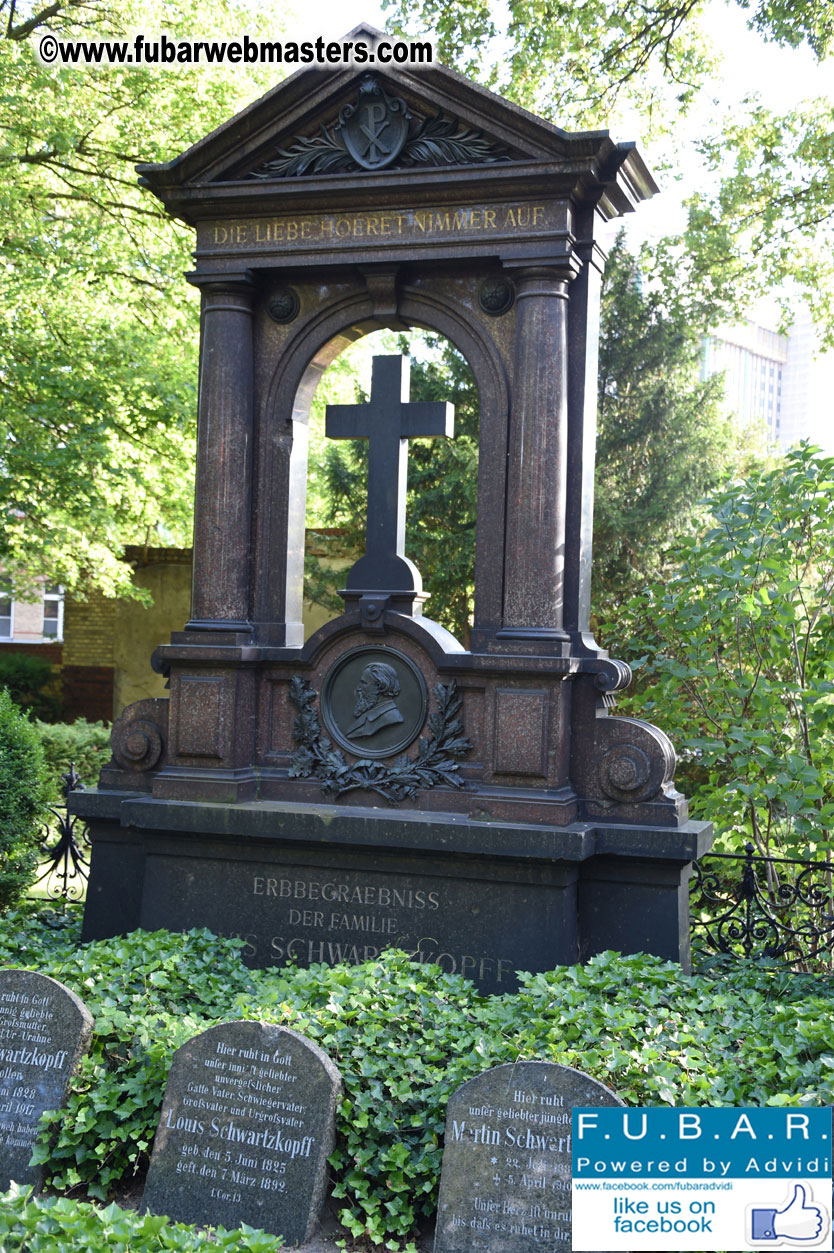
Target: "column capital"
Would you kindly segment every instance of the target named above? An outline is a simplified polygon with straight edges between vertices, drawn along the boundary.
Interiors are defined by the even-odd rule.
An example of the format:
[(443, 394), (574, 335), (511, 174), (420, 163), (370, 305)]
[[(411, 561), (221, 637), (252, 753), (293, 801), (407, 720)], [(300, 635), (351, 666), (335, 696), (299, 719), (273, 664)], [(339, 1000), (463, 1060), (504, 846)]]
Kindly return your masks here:
[(569, 284), (581, 273), (584, 261), (572, 242), (562, 252), (536, 256), (531, 254), (525, 257), (502, 258), (503, 269), (513, 280), (516, 285), (529, 279), (538, 278), (543, 281), (558, 281)]
[(520, 269), (512, 276), (517, 300), (532, 297), (550, 297), (567, 300), (568, 294), (569, 276), (562, 270), (541, 266)]
[(575, 245), (575, 253), (585, 263), (591, 263), (600, 273), (604, 272), (605, 267), (610, 250), (604, 246), (597, 238), (578, 238)]
[(198, 288), (207, 296), (223, 294), (243, 296), (253, 296), (257, 287), (255, 277), (252, 271), (248, 269), (243, 269), (238, 271), (195, 271), (187, 273), (185, 277), (190, 284)]

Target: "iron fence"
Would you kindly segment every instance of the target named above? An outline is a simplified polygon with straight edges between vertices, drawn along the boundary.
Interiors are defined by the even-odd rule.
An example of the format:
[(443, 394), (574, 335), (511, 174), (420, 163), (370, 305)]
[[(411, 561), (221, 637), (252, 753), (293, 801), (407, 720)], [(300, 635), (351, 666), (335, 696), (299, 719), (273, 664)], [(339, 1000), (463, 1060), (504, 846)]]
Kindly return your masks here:
[(711, 951), (736, 957), (785, 959), (789, 964), (804, 968), (831, 969), (834, 938), (834, 865), (828, 861), (813, 861), (761, 855), (749, 842), (741, 854), (709, 854), (694, 864), (689, 890), (692, 935)]
[[(832, 970), (834, 966), (834, 866), (830, 861), (809, 861), (758, 854), (753, 844), (747, 844), (742, 854), (711, 853), (694, 863), (690, 886), (690, 914), (693, 939), (704, 949), (733, 957), (782, 959), (797, 967)], [(63, 914), (52, 911), (54, 925), (62, 925), (68, 905), (82, 900), (89, 876), (90, 846), (86, 824), (69, 812), (69, 795), (84, 787), (73, 765), (62, 777), (63, 805), (50, 808), (55, 821), (43, 829), (40, 847), (43, 859), (40, 874), (30, 894), (62, 905)]]
[[(42, 859), (39, 875), (30, 889), (30, 896), (42, 898), (45, 893), (48, 900), (62, 905), (64, 916), (68, 905), (79, 902), (85, 893), (90, 863), (89, 853), (90, 847), (86, 823), (69, 813), (69, 797), (72, 792), (85, 789), (72, 763), (62, 778), (63, 805), (48, 807), (54, 820), (42, 828), (40, 846)], [(46, 914), (45, 921), (59, 925), (64, 920), (54, 910)]]

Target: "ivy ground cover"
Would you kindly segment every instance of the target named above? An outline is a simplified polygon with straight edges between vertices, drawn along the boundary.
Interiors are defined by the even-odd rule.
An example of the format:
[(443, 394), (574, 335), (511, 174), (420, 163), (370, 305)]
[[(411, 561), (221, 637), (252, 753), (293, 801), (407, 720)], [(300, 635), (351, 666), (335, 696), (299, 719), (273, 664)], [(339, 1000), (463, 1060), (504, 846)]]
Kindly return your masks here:
[[(241, 943), (198, 931), (186, 934), (146, 933), (80, 946), (72, 926), (56, 934), (30, 912), (7, 915), (0, 944), (0, 964), (30, 968), (60, 980), (84, 999), (95, 1019), (94, 1047), (77, 1072), (65, 1110), (46, 1117), (37, 1152), (51, 1188), (62, 1197), (110, 1201), (128, 1181), (140, 1178), (148, 1162), (171, 1056), (188, 1037), (222, 1021), (247, 1018), (277, 1022), (305, 1034), (329, 1053), (343, 1076), (345, 1093), (339, 1112), (330, 1176), (346, 1235), (392, 1250), (412, 1251), (415, 1228), (436, 1209), (446, 1102), (457, 1086), (492, 1065), (541, 1058), (577, 1067), (613, 1088), (630, 1105), (834, 1105), (834, 978), (792, 974), (775, 965), (739, 964), (687, 976), (676, 966), (648, 956), (600, 955), (587, 965), (522, 977), (517, 994), (481, 998), (467, 981), (393, 951), (366, 965), (248, 970), (240, 960)], [(30, 1204), (8, 1198), (0, 1208), (12, 1232), (36, 1221)], [(241, 1232), (228, 1249), (268, 1249), (257, 1233)], [(52, 1205), (49, 1222), (80, 1222), (76, 1207)], [(159, 1233), (147, 1233), (156, 1243), (124, 1243), (130, 1249), (191, 1247), (184, 1243), (160, 1243)], [(37, 1249), (6, 1234), (3, 1247)], [(110, 1223), (123, 1222), (110, 1207)]]

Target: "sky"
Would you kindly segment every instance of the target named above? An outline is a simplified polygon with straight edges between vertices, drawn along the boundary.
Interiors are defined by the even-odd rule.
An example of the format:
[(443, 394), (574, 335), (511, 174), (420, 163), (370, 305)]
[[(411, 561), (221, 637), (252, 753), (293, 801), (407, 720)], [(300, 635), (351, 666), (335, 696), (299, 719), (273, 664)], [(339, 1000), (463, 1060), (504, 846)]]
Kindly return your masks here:
[[(823, 94), (834, 100), (834, 57), (820, 64), (807, 45), (794, 49), (778, 46), (747, 29), (745, 12), (737, 4), (711, 0), (706, 7), (704, 25), (719, 49), (725, 50), (719, 76), (710, 83), (682, 126), (679, 173), (680, 181), (677, 185), (668, 177), (661, 179), (662, 194), (641, 208), (640, 223), (634, 223), (630, 234), (662, 235), (683, 227), (683, 199), (692, 191), (703, 184), (703, 172), (694, 152), (694, 143), (699, 133), (717, 129), (723, 116), (731, 116), (744, 98), (756, 94), (764, 105), (776, 112), (788, 111), (806, 99)], [(637, 133), (614, 138), (638, 138)], [(640, 127), (636, 118), (631, 129)]]
[[(385, 16), (380, 4), (372, 0), (316, 0), (315, 4), (306, 6), (299, 0), (294, 0), (284, 9), (287, 16), (287, 36), (302, 38), (320, 35), (337, 39), (364, 21), (380, 29), (384, 28)], [(289, 13), (294, 10), (296, 15), (295, 26), (289, 22)]]
[[(722, 71), (705, 92), (700, 106), (682, 126), (680, 182), (668, 176), (661, 178), (662, 194), (641, 208), (639, 221), (630, 222), (630, 234), (636, 244), (640, 237), (665, 235), (683, 225), (683, 198), (704, 180), (694, 153), (694, 141), (700, 130), (714, 126), (721, 115), (730, 112), (744, 96), (758, 92), (764, 104), (775, 110), (788, 110), (808, 96), (826, 94), (834, 100), (834, 57), (821, 66), (807, 46), (795, 50), (768, 43), (746, 26), (747, 13), (736, 3), (719, 0), (708, 0), (703, 23), (719, 49), (726, 49)], [(288, 37), (304, 38), (318, 35), (339, 38), (364, 20), (383, 29), (386, 16), (378, 0), (317, 0), (314, 6), (305, 6), (302, 0), (294, 0), (295, 20), (288, 23)], [(640, 140), (641, 118), (620, 118), (612, 132), (614, 140)], [(500, 0), (493, 0), (494, 7), (500, 7)]]
[[(722, 95), (728, 99), (737, 98), (750, 91), (759, 91), (772, 108), (790, 107), (808, 94), (834, 94), (834, 59), (819, 67), (808, 46), (795, 50), (781, 48), (768, 43), (746, 28), (746, 14), (737, 4), (716, 0), (709, 0), (706, 11), (705, 24), (720, 46), (728, 50), (721, 83)], [(380, 28), (384, 27), (385, 13), (377, 0), (317, 0), (313, 6), (305, 6), (300, 0), (288, 5), (287, 13), (295, 10), (295, 19), (288, 31), (290, 37), (304, 38), (320, 34), (337, 38), (364, 20)]]
[[(662, 191), (625, 220), (630, 246), (637, 249), (642, 241), (683, 231), (686, 221), (685, 198), (704, 184), (705, 174), (694, 147), (699, 134), (717, 131), (724, 117), (736, 111), (745, 97), (756, 94), (764, 105), (779, 113), (790, 110), (809, 97), (825, 96), (834, 101), (834, 56), (821, 65), (807, 45), (795, 50), (770, 43), (747, 27), (747, 12), (731, 0), (708, 0), (702, 25), (724, 56), (717, 75), (707, 86), (696, 105), (674, 134), (677, 171), (666, 171), (657, 177)], [(386, 15), (380, 4), (370, 0), (318, 0), (314, 8), (305, 8), (302, 0), (295, 0), (299, 15), (287, 28), (288, 37), (304, 38), (320, 34), (337, 39), (363, 21), (383, 29)], [(611, 129), (614, 140), (636, 140), (651, 166), (652, 156), (641, 136), (642, 119), (636, 114), (621, 116)], [(778, 329), (782, 314), (776, 295), (770, 293), (751, 310), (751, 317), (772, 329)], [(827, 386), (834, 382), (834, 355), (828, 354), (828, 363)]]

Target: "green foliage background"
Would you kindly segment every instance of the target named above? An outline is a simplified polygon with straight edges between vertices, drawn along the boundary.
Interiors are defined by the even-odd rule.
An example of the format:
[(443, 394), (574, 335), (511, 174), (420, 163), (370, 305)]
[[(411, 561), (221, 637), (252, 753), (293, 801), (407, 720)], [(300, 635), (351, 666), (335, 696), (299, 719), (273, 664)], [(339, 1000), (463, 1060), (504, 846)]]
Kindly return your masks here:
[(682, 313), (672, 287), (659, 291), (647, 282), (621, 233), (612, 249), (606, 269), (602, 299), (598, 388), (598, 419), (594, 511), (593, 605), (597, 614), (615, 616), (622, 601), (670, 568), (676, 560), (679, 538), (698, 529), (704, 522), (703, 496), (728, 478), (737, 455), (733, 428), (722, 408), (722, 379), (700, 380), (701, 328)]
[(110, 758), (110, 729), (100, 722), (89, 722), (81, 717), (72, 724), (34, 722), (43, 753), (50, 781), (51, 798), (54, 803), (61, 799), (63, 792), (62, 776), (74, 765), (82, 785), (87, 788), (95, 787), (101, 769)]
[(50, 661), (41, 657), (3, 650), (0, 654), (0, 688), (5, 689), (16, 705), (33, 716), (51, 720), (59, 716), (62, 705), (61, 687), (59, 674)]
[(0, 1203), (0, 1240), (4, 1253), (86, 1253), (96, 1250), (123, 1248), (131, 1253), (157, 1253), (161, 1250), (177, 1250), (181, 1253), (200, 1253), (208, 1244), (219, 1253), (272, 1253), (283, 1245), (283, 1240), (243, 1224), (240, 1229), (229, 1231), (223, 1228), (199, 1229), (195, 1226), (170, 1222), (167, 1218), (123, 1209), (114, 1203), (104, 1207), (63, 1197), (32, 1197), (32, 1190), (14, 1185)]
[(191, 231), (167, 217), (157, 201), (137, 185), (135, 162), (169, 160), (274, 82), (275, 71), (212, 66), (171, 73), (154, 67), (47, 68), (37, 61), (31, 36), (48, 29), (63, 38), (108, 37), (141, 29), (181, 36), (238, 34), (267, 22), (276, 31), (276, 17), (234, 2), (136, 0), (83, 4), (59, 2), (27, 13), (8, 6), (0, 32), (0, 274), (0, 519), (0, 565), (15, 574), (18, 594), (37, 575), (80, 591), (93, 584), (108, 594), (131, 595), (130, 570), (121, 560), (122, 544), (156, 538), (166, 545), (190, 541), (195, 435), (199, 296), (181, 277), (190, 267)]
[(750, 839), (760, 852), (804, 857), (828, 855), (834, 826), (834, 514), (834, 460), (803, 444), (772, 467), (759, 467), (742, 484), (718, 492), (709, 501), (711, 524), (705, 533), (680, 540), (677, 567), (665, 583), (654, 585), (627, 605), (619, 626), (631, 657), (641, 660), (641, 675), (627, 708), (662, 723), (684, 758), (678, 780), (692, 798), (696, 816), (715, 821), (720, 843), (737, 845)]
[(0, 688), (0, 915), (14, 905), (34, 880), (38, 859), (38, 839), (48, 797), (48, 777), (37, 732), (4, 690)]

